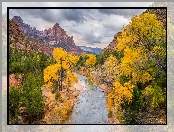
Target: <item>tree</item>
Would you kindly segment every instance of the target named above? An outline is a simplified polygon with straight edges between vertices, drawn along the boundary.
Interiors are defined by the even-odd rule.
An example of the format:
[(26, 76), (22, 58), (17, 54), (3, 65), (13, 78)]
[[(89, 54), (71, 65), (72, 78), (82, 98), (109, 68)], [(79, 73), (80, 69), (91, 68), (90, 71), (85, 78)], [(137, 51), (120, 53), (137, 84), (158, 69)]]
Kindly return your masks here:
[(158, 68), (161, 69), (166, 72), (166, 31), (162, 26), (162, 22), (158, 20), (157, 19), (155, 14), (145, 13), (138, 16), (135, 16), (131, 19), (131, 23), (128, 25), (122, 30), (121, 35), (122, 36), (118, 37), (118, 44), (116, 48), (118, 51), (127, 50), (127, 48), (129, 48), (134, 51), (135, 50), (138, 48), (142, 50), (144, 53), (148, 58), (149, 63), (153, 61)]
[(42, 81), (41, 76), (37, 75), (34, 73), (30, 72), (23, 83), (24, 84), (20, 84), (18, 88), (14, 87), (13, 86), (11, 90), (10, 88), (9, 97), (9, 115), (10, 119), (17, 119), (19, 114), (19, 108), (21, 107), (25, 108), (25, 115), (23, 115), (23, 119), (24, 118), (28, 117), (29, 123), (30, 125), (34, 120), (38, 120), (42, 118), (44, 114), (45, 110), (44, 112), (45, 105), (44, 104), (44, 99), (42, 95), (41, 84), (42, 86)]
[(88, 58), (89, 60), (89, 56), (84, 52), (79, 58), (79, 59), (76, 65), (78, 68), (79, 69), (83, 66), (85, 66), (85, 63)]
[(96, 56), (92, 54), (87, 55), (90, 57), (86, 60), (86, 66), (89, 67), (93, 67), (95, 65), (96, 61)]
[(103, 65), (104, 68), (105, 66), (105, 71), (104, 69), (103, 74), (104, 78), (107, 83), (111, 83), (112, 84), (114, 80), (116, 80), (120, 74), (120, 64), (119, 66), (118, 61), (116, 57), (111, 54), (105, 61)]
[(122, 31), (120, 37), (118, 37), (118, 42), (117, 49), (120, 51), (124, 49), (127, 46), (132, 48), (141, 47), (150, 51), (154, 46), (158, 45), (162, 46), (166, 46), (166, 32), (164, 28), (162, 26), (162, 22), (158, 20), (157, 19), (155, 14), (145, 13), (138, 16), (134, 16), (131, 20), (130, 24), (127, 25)]
[(145, 13), (138, 16), (133, 17), (131, 23), (125, 27), (126, 28), (122, 30), (121, 37), (118, 37), (118, 43), (117, 48), (116, 46), (117, 51), (124, 51), (124, 56), (121, 61), (121, 68), (124, 73), (125, 74), (131, 78), (129, 79), (133, 78), (134, 82), (139, 81), (143, 83), (145, 83), (155, 77), (158, 73), (153, 71), (156, 69), (152, 67), (156, 67), (155, 66), (160, 70), (166, 72), (166, 32), (164, 28), (162, 26), (162, 22), (158, 20), (157, 19), (155, 14)]
[(66, 84), (70, 86), (75, 82), (77, 81), (77, 78), (73, 72), (72, 73), (73, 68), (76, 64), (79, 58), (79, 57), (72, 54), (68, 54), (64, 49), (60, 48), (55, 48), (53, 52), (53, 56), (56, 61), (56, 64), (51, 65), (44, 69), (44, 81), (46, 84), (46, 86), (50, 87), (54, 84), (57, 88), (58, 85), (60, 92), (62, 89), (62, 83), (64, 80)]
[[(119, 75), (115, 76), (113, 85), (112, 90), (108, 95), (111, 99), (107, 98), (107, 102), (111, 102), (112, 97), (114, 99), (114, 103), (119, 104), (125, 111), (129, 116), (130, 122), (134, 122), (137, 114), (142, 108), (142, 105), (147, 108), (148, 107), (158, 107), (162, 106), (165, 102), (165, 96), (164, 96), (166, 84), (166, 31), (163, 27), (161, 21), (157, 20), (156, 15), (148, 13), (144, 13), (138, 16), (134, 16), (129, 24), (122, 30), (121, 35), (117, 39), (118, 43), (115, 48), (118, 53), (124, 53), (120, 61), (120, 65), (116, 71), (120, 71)], [(113, 64), (117, 62), (116, 60), (113, 60), (112, 63)], [(112, 71), (111, 70), (109, 65), (108, 71)], [(105, 66), (108, 60), (106, 60)], [(112, 69), (114, 73), (114, 68), (112, 68)], [(146, 105), (148, 101), (148, 106)]]

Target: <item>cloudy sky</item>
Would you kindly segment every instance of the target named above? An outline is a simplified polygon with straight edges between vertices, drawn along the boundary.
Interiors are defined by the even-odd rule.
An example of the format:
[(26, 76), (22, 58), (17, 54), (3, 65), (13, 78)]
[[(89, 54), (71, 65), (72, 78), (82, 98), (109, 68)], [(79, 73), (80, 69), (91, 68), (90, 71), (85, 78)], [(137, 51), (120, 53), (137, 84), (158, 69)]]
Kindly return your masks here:
[[(85, 46), (105, 48), (113, 39), (114, 34), (120, 31), (122, 27), (127, 25), (129, 23), (132, 16), (140, 14), (146, 10), (144, 9), (10, 9), (10, 20), (14, 16), (19, 16), (23, 19), (24, 23), (28, 24), (32, 27), (36, 27), (38, 30), (42, 30), (52, 28), (55, 23), (59, 23), (60, 26), (66, 31), (69, 36), (73, 36), (76, 45), (81, 46)], [(63, 2), (55, 3), (51, 2), (51, 3), (16, 3), (18, 2), (12, 3), (2, 3), (2, 13), (6, 13), (6, 7), (13, 7), (18, 6), (24, 7), (28, 6), (33, 7), (48, 7), (73, 6), (77, 7), (81, 6), (111, 7), (138, 7), (143, 7), (141, 6), (147, 7), (153, 3), (151, 2), (144, 3), (140, 2), (132, 2), (130, 3), (126, 2), (120, 3), (122, 2), (106, 3), (102, 2), (86, 3), (87, 4), (81, 3), (61, 3)]]

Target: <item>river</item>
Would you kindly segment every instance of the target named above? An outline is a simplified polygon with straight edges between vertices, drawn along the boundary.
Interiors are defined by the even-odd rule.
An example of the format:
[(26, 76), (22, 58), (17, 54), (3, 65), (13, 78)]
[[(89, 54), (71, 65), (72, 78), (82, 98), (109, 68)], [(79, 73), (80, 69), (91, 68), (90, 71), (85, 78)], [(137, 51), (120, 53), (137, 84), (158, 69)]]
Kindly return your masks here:
[(79, 77), (78, 82), (84, 87), (82, 92), (80, 93), (78, 97), (78, 101), (75, 104), (71, 114), (67, 120), (66, 120), (65, 124), (107, 124), (108, 118), (108, 112), (106, 106), (106, 100), (104, 94), (104, 92), (99, 89), (94, 85), (90, 82), (88, 81), (87, 77), (80, 75), (76, 75)]

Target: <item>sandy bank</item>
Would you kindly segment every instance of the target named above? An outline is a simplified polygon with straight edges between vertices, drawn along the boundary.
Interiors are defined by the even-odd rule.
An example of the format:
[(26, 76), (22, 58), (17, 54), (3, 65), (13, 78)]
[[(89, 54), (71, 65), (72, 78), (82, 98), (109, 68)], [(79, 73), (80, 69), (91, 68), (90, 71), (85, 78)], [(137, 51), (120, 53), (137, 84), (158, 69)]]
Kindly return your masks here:
[(70, 90), (81, 91), (83, 90), (83, 86), (79, 83), (75, 83), (72, 87), (69, 87)]

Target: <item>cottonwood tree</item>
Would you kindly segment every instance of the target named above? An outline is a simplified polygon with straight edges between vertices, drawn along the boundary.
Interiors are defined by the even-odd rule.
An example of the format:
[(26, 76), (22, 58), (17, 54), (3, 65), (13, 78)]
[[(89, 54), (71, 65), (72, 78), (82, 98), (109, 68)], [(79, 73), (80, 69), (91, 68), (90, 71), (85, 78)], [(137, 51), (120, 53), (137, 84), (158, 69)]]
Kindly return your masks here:
[[(116, 51), (124, 54), (120, 62), (120, 67), (117, 69), (120, 70), (119, 74), (116, 78), (114, 84), (113, 82), (113, 87), (112, 91), (108, 96), (113, 98), (115, 104), (119, 104), (123, 106), (125, 102), (130, 105), (125, 106), (129, 111), (131, 115), (130, 109), (134, 109), (139, 110), (135, 104), (140, 100), (143, 95), (149, 102), (149, 105), (153, 107), (158, 107), (160, 103), (164, 103), (164, 99), (163, 90), (161, 90), (165, 88), (166, 72), (166, 31), (163, 27), (162, 21), (157, 20), (156, 14), (144, 13), (138, 16), (134, 16), (129, 24), (121, 31), (121, 35), (117, 39), (118, 43), (115, 49)], [(110, 74), (112, 72), (109, 68)], [(111, 62), (114, 64), (115, 61)], [(109, 102), (111, 101), (106, 101)]]
[(57, 87), (58, 85), (60, 92), (62, 89), (62, 82), (64, 81), (67, 86), (72, 86), (73, 83), (77, 82), (78, 78), (73, 72), (72, 69), (76, 64), (79, 58), (78, 56), (71, 54), (67, 53), (63, 48), (55, 48), (53, 52), (53, 57), (56, 61), (56, 64), (51, 65), (44, 69), (44, 82), (47, 84), (45, 85), (49, 87), (53, 86), (53, 84)]

